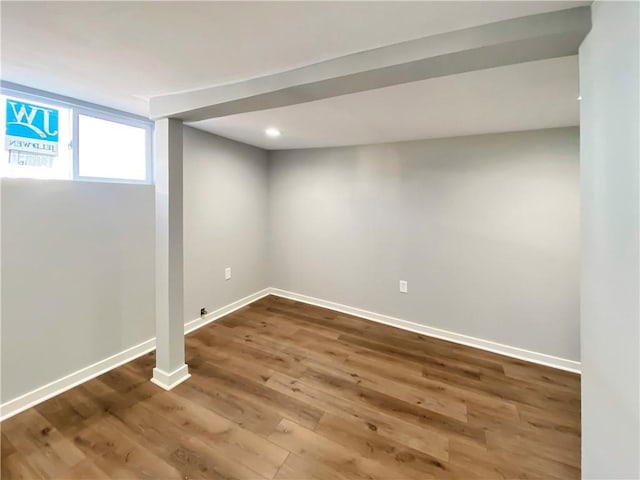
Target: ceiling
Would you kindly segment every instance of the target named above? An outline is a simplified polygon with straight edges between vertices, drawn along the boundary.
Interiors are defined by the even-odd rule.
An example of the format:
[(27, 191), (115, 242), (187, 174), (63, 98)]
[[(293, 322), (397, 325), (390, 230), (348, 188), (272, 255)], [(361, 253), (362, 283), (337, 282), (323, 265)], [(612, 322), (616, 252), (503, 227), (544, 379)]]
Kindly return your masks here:
[[(191, 90), (258, 77), (389, 44), (506, 19), (589, 4), (590, 2), (525, 1), (519, 2), (71, 2), (1, 2), (1, 79), (147, 116), (149, 96)], [(197, 127), (267, 148), (281, 148), (362, 143), (578, 124), (576, 59), (572, 57), (511, 66), (423, 81), (283, 108), (224, 117), (199, 123)], [(262, 131), (271, 123), (284, 130), (277, 143), (267, 142)]]
[[(192, 124), (198, 128), (267, 149), (283, 149), (351, 145), (535, 129), (579, 125), (579, 116), (577, 55), (477, 71), (421, 81), (286, 107), (212, 119)], [(279, 138), (267, 138), (264, 129), (273, 125), (283, 131)]]

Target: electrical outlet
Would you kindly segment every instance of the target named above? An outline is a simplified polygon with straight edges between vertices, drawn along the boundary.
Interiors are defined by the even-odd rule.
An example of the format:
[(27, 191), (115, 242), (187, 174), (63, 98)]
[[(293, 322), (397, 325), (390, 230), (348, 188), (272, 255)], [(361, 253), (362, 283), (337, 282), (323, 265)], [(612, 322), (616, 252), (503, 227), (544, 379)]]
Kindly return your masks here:
[(208, 313), (207, 309), (206, 307), (202, 307), (200, 311), (200, 315), (203, 316), (207, 315)]
[(231, 267), (227, 267), (226, 269), (225, 267), (225, 280), (230, 280), (232, 275), (231, 274)]
[(399, 289), (401, 293), (408, 293), (408, 282), (406, 281), (400, 280), (399, 285)]

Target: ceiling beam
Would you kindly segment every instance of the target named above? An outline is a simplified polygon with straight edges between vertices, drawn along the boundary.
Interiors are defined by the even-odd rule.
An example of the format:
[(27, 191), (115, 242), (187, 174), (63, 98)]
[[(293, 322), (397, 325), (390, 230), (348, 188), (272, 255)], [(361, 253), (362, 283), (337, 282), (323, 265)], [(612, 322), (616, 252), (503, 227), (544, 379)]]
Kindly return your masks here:
[(526, 62), (568, 56), (577, 54), (579, 46), (591, 27), (589, 6), (517, 18), (422, 38), (357, 53), (283, 72), (230, 84), (171, 94), (157, 96), (150, 99), (150, 116), (155, 119), (168, 117), (190, 122), (286, 106), (438, 77)]

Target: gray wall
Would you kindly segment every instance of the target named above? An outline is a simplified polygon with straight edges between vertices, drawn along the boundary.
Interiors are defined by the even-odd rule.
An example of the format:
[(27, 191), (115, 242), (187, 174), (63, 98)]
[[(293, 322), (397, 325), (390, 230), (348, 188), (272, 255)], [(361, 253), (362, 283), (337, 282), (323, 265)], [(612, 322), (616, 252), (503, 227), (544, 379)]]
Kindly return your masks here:
[[(202, 305), (213, 311), (270, 285), (456, 332), (575, 360), (579, 359), (577, 291), (578, 259), (578, 192), (577, 129), (564, 129), (345, 148), (268, 153), (185, 127), (184, 156), (185, 322), (198, 317)], [(55, 181), (3, 180), (2, 187), (2, 396), (3, 403), (154, 336), (154, 198), (152, 186)], [(399, 279), (409, 280), (409, 295), (398, 294)], [(233, 279), (224, 281), (224, 267), (233, 268)]]
[[(155, 265), (154, 186), (147, 185), (2, 179), (2, 268), (1, 403), (6, 402), (149, 339), (155, 335), (154, 325)], [(185, 322), (198, 318), (201, 305), (211, 310), (231, 303), (268, 286), (266, 267), (268, 164), (266, 152), (185, 127), (184, 148)], [(232, 266), (232, 281), (224, 282), (225, 266)]]
[(583, 478), (640, 479), (640, 355), (639, 258), (640, 102), (639, 62), (640, 54), (640, 4), (636, 2), (596, 2), (592, 8), (592, 30), (580, 48), (582, 211), (582, 293), (581, 297)]
[(152, 186), (99, 183), (2, 179), (2, 352), (2, 402), (7, 401), (144, 341), (154, 336), (154, 191)]
[[(577, 127), (358, 147), (282, 151), (271, 154), (270, 233), (271, 286), (463, 334), (579, 362), (579, 168)], [(400, 279), (409, 281), (409, 294), (400, 294), (398, 284)]]
[[(268, 220), (268, 160), (266, 151), (186, 127), (184, 133), (184, 250), (185, 320), (189, 321), (199, 317), (201, 307), (206, 307), (211, 311), (268, 287), (266, 240)], [(232, 280), (224, 280), (224, 268), (232, 267)]]

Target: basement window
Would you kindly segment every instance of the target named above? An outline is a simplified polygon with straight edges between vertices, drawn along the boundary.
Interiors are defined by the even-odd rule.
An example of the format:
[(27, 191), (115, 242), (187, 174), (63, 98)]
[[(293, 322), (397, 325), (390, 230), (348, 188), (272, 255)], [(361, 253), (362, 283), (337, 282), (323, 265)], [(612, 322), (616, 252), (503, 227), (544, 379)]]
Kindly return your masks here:
[(2, 148), (0, 156), (0, 176), (14, 178), (58, 179), (88, 181), (131, 183), (153, 183), (152, 160), (152, 122), (144, 118), (68, 98), (16, 86), (7, 87), (3, 82), (0, 98), (0, 129)]

